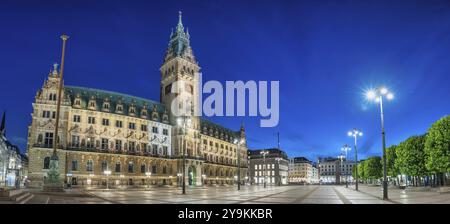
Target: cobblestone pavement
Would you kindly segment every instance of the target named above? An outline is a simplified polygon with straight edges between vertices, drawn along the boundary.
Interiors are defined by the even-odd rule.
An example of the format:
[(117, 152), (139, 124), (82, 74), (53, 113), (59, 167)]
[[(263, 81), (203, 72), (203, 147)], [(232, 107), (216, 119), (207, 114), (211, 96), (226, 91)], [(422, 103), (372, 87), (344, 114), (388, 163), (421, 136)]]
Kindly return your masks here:
[(433, 191), (414, 191), (395, 189), (389, 189), (390, 200), (381, 200), (382, 192), (380, 187), (360, 186), (359, 191), (355, 191), (352, 187), (338, 186), (329, 185), (325, 186), (310, 185), (308, 186), (269, 186), (265, 188), (261, 186), (243, 186), (239, 192), (236, 190), (236, 186), (206, 187), (187, 188), (186, 195), (183, 195), (180, 188), (151, 188), (147, 190), (117, 191), (119, 190), (92, 190), (88, 191), (70, 190), (63, 193), (46, 193), (38, 191), (33, 191), (35, 197), (26, 203), (29, 204), (85, 204), (108, 203), (135, 204), (170, 204), (174, 203), (199, 204), (206, 204), (210, 203), (219, 204), (277, 204), (281, 203), (300, 204), (383, 204), (416, 203), (441, 203), (450, 204), (450, 193), (443, 194)]

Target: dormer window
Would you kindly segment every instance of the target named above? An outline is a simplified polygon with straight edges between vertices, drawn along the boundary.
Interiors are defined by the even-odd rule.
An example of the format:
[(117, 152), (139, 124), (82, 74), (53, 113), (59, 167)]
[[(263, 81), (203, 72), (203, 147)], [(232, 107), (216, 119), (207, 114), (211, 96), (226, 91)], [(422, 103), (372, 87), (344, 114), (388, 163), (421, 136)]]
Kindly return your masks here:
[(81, 105), (81, 100), (80, 99), (76, 99), (74, 105), (78, 107), (82, 106)]
[(123, 113), (123, 109), (122, 100), (120, 100), (117, 102), (116, 109), (116, 113)]
[(141, 112), (141, 117), (143, 118), (147, 118), (147, 114), (148, 116), (147, 111), (146, 109), (142, 109)]
[(102, 106), (103, 111), (109, 111), (110, 109), (110, 105), (109, 98), (105, 98)]
[(129, 110), (129, 114), (131, 115), (135, 115), (136, 112), (134, 111), (136, 111), (134, 106), (131, 106)]

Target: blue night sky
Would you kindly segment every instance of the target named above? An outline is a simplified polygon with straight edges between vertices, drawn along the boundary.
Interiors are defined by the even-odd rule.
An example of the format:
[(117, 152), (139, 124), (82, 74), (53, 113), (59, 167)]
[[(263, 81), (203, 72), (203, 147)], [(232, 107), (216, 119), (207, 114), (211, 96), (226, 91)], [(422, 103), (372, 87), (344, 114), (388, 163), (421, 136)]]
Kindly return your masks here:
[(356, 126), (366, 134), (360, 140), (361, 158), (381, 154), (380, 120), (378, 106), (364, 102), (363, 90), (371, 86), (385, 85), (395, 93), (396, 99), (385, 104), (387, 145), (396, 144), (412, 135), (425, 133), (433, 122), (450, 112), (450, 1), (428, 1), (256, 1), (83, 1), (2, 1), (0, 12), (0, 83), (0, 110), (7, 110), (7, 137), (25, 151), (28, 125), (31, 121), (32, 104), (36, 91), (41, 87), (53, 63), (60, 61), (61, 34), (66, 33), (72, 38), (68, 41), (65, 75), (65, 84), (109, 90), (159, 100), (159, 71), (172, 27), (176, 27), (178, 11), (183, 11), (183, 22), (191, 34), (191, 45), (202, 69), (203, 80), (244, 80), (280, 80), (280, 124), (274, 128), (259, 128), (259, 117), (222, 117), (209, 119), (233, 129), (238, 129), (242, 120), (245, 124), (250, 148), (277, 147), (276, 133), (280, 131), (281, 147), (291, 156), (305, 156), (314, 160), (319, 156), (337, 156), (343, 144), (353, 142), (345, 133)]

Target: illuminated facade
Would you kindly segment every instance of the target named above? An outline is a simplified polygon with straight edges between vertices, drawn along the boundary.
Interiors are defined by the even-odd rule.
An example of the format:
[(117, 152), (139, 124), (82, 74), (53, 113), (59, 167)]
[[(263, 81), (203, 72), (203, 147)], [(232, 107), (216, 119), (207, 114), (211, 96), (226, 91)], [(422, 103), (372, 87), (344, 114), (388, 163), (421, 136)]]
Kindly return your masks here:
[(59, 81), (59, 72), (56, 64), (42, 87), (37, 93), (33, 105), (32, 122), (29, 128), (28, 145), (30, 186), (39, 187), (43, 185), (48, 171), (53, 144), (57, 144), (61, 178), (68, 184), (74, 186), (103, 187), (107, 181), (110, 187), (143, 186), (150, 184), (161, 185), (180, 185), (182, 168), (182, 147), (185, 147), (186, 164), (185, 175), (187, 184), (196, 186), (206, 184), (234, 184), (236, 179), (238, 147), (234, 139), (241, 139), (240, 151), (241, 155), (241, 180), (245, 180), (247, 165), (247, 154), (245, 130), (243, 126), (236, 132), (198, 117), (190, 116), (191, 123), (184, 133), (177, 123), (178, 118), (171, 110), (171, 106), (177, 95), (170, 90), (176, 81), (183, 80), (186, 84), (185, 91), (190, 94), (194, 104), (201, 103), (196, 101), (199, 88), (198, 83), (194, 82), (193, 77), (200, 69), (191, 49), (189, 33), (184, 29), (180, 15), (176, 31), (171, 34), (168, 48), (161, 69), (161, 102), (109, 91), (64, 85), (61, 100), (61, 114), (58, 138), (54, 138), (54, 131), (57, 96), (57, 85)]

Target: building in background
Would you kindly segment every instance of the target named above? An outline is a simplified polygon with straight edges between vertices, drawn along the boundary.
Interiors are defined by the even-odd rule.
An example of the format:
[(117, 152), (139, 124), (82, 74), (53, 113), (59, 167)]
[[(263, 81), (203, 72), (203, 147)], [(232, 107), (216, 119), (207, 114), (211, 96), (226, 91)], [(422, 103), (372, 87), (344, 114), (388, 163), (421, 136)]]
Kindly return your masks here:
[[(49, 169), (53, 145), (57, 145), (60, 178), (68, 185), (75, 186), (106, 187), (108, 182), (110, 187), (145, 186), (150, 184), (165, 185), (180, 185), (182, 181), (183, 154), (186, 158), (185, 180), (188, 185), (197, 186), (205, 184), (234, 184), (236, 179), (239, 155), (241, 163), (241, 181), (247, 172), (247, 151), (245, 130), (243, 126), (238, 130), (231, 130), (222, 126), (195, 116), (187, 117), (190, 121), (185, 130), (178, 122), (182, 117), (173, 114), (171, 105), (180, 93), (187, 97), (186, 102), (192, 102), (196, 108), (200, 85), (194, 79), (194, 75), (201, 71), (190, 45), (190, 35), (183, 26), (181, 13), (176, 29), (171, 33), (169, 43), (160, 70), (160, 102), (120, 93), (90, 88), (64, 85), (61, 100), (61, 116), (58, 137), (54, 136), (58, 84), (61, 76), (57, 64), (50, 72), (41, 89), (37, 91), (33, 105), (32, 121), (29, 127), (27, 150), (29, 157), (29, 171), (30, 187), (42, 187)], [(239, 151), (235, 139), (240, 139)], [(183, 86), (179, 85), (181, 81), (185, 82)], [(173, 90), (181, 91), (177, 94)]]
[(3, 113), (2, 118), (0, 125), (0, 186), (5, 187), (12, 187), (18, 188), (23, 186), (26, 181), (27, 160), (26, 156), (21, 154), (19, 148), (8, 140), (6, 136), (6, 132), (5, 113)]
[[(287, 155), (284, 151), (274, 148), (269, 149), (249, 150), (248, 156), (249, 162), (249, 180), (251, 184), (263, 185), (265, 181), (267, 185), (283, 185), (287, 184), (288, 171), (289, 161)], [(264, 156), (263, 152), (267, 152)]]
[(319, 180), (318, 174), (318, 170), (315, 164), (311, 161), (304, 157), (296, 157), (290, 159), (289, 167), (289, 171), (288, 182), (291, 184), (317, 184)]
[(328, 157), (324, 158), (319, 158), (318, 166), (319, 170), (320, 182), (322, 184), (344, 184), (347, 179), (349, 183), (353, 181), (352, 175), (352, 171), (355, 163), (352, 161), (343, 159), (341, 163), (341, 159), (332, 157)]

